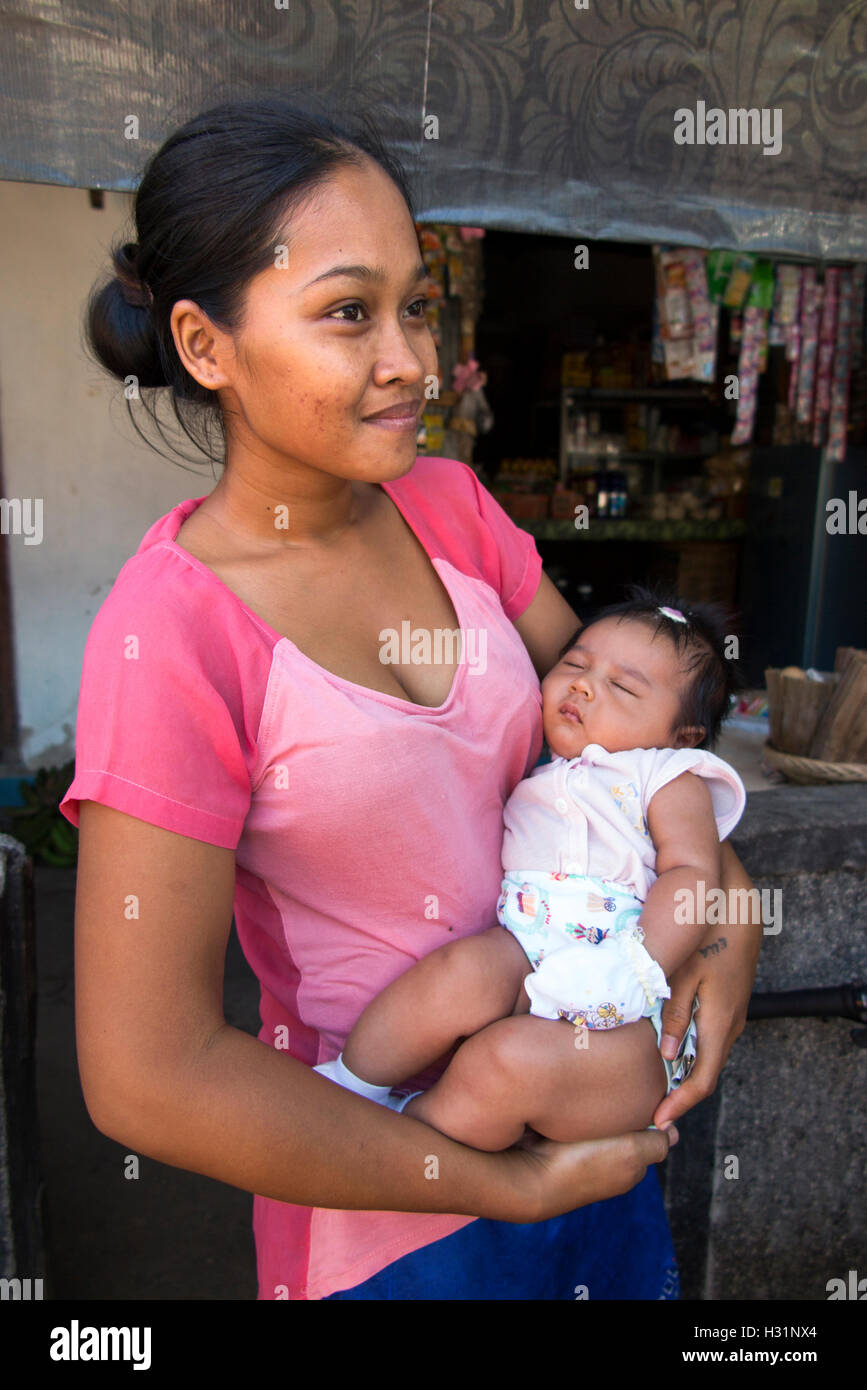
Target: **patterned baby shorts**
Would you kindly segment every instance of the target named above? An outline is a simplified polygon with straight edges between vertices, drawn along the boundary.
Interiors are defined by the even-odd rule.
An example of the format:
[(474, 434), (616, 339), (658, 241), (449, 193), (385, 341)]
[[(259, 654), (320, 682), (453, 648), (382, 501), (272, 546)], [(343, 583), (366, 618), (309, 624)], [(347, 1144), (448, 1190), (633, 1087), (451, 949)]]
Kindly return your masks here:
[[(534, 971), (525, 982), (532, 1001), (530, 1012), (543, 1017), (560, 1017), (595, 1030), (617, 1027), (627, 1021), (616, 984), (611, 995), (587, 1008), (582, 996), (581, 975), (593, 958), (581, 942), (593, 946), (621, 933), (634, 942), (642, 939), (639, 921), (644, 904), (620, 884), (584, 875), (535, 871), (512, 871), (504, 876), (496, 909), (499, 922), (518, 939)], [(670, 1094), (689, 1074), (695, 1061), (697, 1036), (695, 1018), (699, 1003), (696, 997), (684, 1039), (673, 1062), (663, 1058)], [(664, 997), (647, 1004), (639, 1016), (650, 1018), (660, 1042)], [(665, 987), (664, 977), (655, 962), (648, 962), (660, 987)], [(644, 973), (638, 964), (638, 977)]]

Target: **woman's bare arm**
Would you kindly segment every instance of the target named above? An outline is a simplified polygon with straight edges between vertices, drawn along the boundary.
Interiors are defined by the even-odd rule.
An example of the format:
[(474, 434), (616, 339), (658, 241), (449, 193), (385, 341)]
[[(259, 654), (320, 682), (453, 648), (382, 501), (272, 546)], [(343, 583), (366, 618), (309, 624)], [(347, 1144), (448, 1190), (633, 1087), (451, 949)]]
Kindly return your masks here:
[(535, 597), (513, 624), (524, 642), (539, 678), (544, 677), (558, 661), (560, 650), (582, 624), (580, 619), (547, 575), (543, 571)]
[[(410, 1117), (397, 1115), (329, 1082), (295, 1059), (226, 1024), (222, 1012), (223, 969), (232, 913), (235, 872), (234, 853), (157, 827), (88, 800), (81, 807), (76, 913), (76, 1019), (78, 1058), (85, 1102), (98, 1129), (139, 1153), (278, 1200), (310, 1206), (467, 1214), (520, 1222), (540, 1220), (629, 1190), (668, 1150), (668, 1137), (650, 1132), (573, 1145), (542, 1142), (496, 1154), (478, 1152), (454, 1142)], [(438, 1178), (431, 1179), (430, 1155), (437, 1156)]]
[[(763, 925), (743, 923), (725, 927), (709, 926), (700, 945), (708, 954), (698, 951), (670, 977), (671, 998), (662, 1006), (663, 1055), (672, 1059), (688, 1025), (693, 1000), (697, 992), (701, 1004), (696, 1016), (697, 1040), (696, 1061), (688, 1078), (661, 1102), (653, 1121), (658, 1127), (674, 1121), (713, 1092), (733, 1044), (743, 1031), (763, 936)], [(721, 886), (728, 897), (731, 890), (752, 889), (751, 881), (727, 840), (721, 845)], [(665, 1034), (673, 1038), (670, 1046), (665, 1049)], [(715, 943), (716, 951), (706, 950)]]

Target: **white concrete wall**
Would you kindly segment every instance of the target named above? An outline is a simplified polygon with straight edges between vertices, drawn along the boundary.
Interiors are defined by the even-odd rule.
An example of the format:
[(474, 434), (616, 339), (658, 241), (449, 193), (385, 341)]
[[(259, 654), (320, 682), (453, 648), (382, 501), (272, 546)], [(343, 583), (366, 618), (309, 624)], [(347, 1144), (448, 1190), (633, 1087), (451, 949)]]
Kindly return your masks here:
[(122, 387), (85, 354), (81, 324), (84, 304), (91, 285), (107, 270), (109, 245), (121, 231), (131, 240), (131, 194), (105, 192), (103, 210), (92, 209), (87, 190), (0, 180), (0, 434), (2, 438), (3, 498), (42, 500), (42, 540), (27, 545), (24, 534), (10, 534), (3, 539), (9, 557), (12, 630), (23, 762), (30, 768), (65, 762), (72, 756), (81, 662), (89, 626), (124, 562), (134, 553), (148, 527), (181, 499), (210, 493), (218, 476), (207, 464), (192, 472), (160, 456), (139, 439), (128, 417)]

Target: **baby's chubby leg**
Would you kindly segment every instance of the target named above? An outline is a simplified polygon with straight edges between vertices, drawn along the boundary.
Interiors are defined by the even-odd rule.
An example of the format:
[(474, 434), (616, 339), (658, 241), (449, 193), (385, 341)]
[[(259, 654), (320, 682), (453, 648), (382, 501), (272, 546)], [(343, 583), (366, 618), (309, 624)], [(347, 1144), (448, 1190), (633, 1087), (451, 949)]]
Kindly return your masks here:
[(512, 934), (500, 925), (450, 943), (430, 953), (395, 980), (366, 1007), (343, 1049), (343, 1061), (353, 1074), (372, 1084), (393, 1086), (409, 1078), (447, 1053), (461, 1037), (473, 1034), (495, 1020), (507, 1017), (516, 1009), (530, 1008), (522, 983), (531, 970), (525, 953)]
[(442, 1077), (431, 1089), (411, 1101), (404, 1112), (427, 1123), (454, 1139), (488, 1152), (507, 1148), (519, 1139), (527, 1125), (548, 1139), (568, 1142), (612, 1136), (648, 1127), (668, 1084), (652, 1023), (646, 1019), (612, 1029), (581, 1033), (564, 1020), (550, 1020), (527, 1014), (497, 1021), (468, 1039), (458, 1050)]

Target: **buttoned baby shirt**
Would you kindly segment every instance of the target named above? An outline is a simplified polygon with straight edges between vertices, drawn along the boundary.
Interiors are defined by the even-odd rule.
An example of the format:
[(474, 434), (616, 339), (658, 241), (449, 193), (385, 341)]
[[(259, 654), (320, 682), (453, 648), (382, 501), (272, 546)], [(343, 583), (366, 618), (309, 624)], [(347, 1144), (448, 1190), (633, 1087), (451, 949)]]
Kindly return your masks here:
[(621, 884), (644, 902), (655, 878), (656, 851), (647, 826), (647, 811), (654, 794), (686, 771), (707, 780), (721, 842), (738, 823), (745, 807), (747, 793), (737, 772), (715, 755), (703, 749), (635, 749), (611, 753), (592, 743), (575, 759), (554, 758), (547, 764), (537, 768), (514, 791), (505, 807), (502, 863), (505, 873), (535, 870), (593, 876)]

